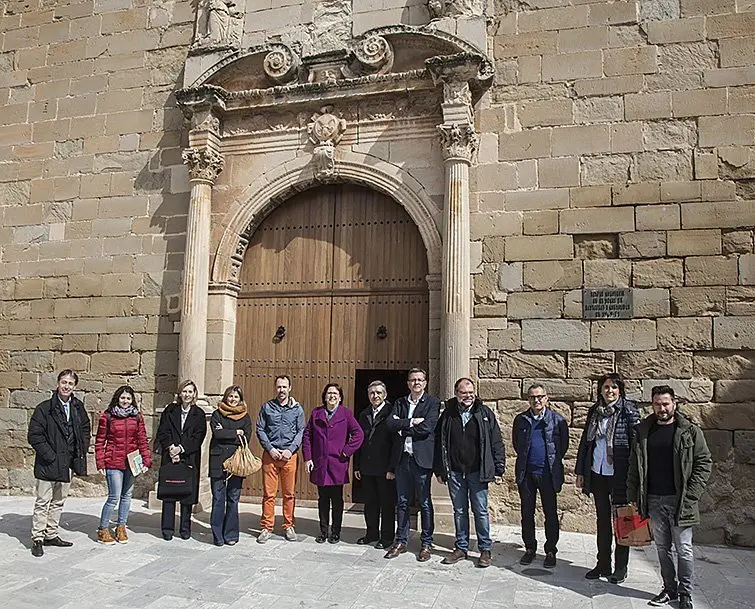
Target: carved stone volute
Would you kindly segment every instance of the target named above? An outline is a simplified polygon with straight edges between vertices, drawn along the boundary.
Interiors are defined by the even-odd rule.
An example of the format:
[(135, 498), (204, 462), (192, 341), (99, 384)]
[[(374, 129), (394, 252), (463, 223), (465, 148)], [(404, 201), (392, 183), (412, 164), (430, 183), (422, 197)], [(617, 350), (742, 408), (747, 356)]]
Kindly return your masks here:
[(275, 43), (270, 45), (270, 50), (265, 57), (263, 61), (263, 66), (265, 73), (271, 80), (277, 84), (283, 84), (288, 83), (296, 79), (301, 63), (300, 57), (287, 45), (280, 43)]

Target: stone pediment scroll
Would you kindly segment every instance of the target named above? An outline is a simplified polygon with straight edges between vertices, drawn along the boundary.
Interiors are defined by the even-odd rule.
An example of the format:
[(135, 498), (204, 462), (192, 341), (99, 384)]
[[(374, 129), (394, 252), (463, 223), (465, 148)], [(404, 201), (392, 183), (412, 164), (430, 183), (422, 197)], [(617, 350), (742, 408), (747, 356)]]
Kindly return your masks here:
[(325, 105), (318, 113), (313, 115), (308, 126), (309, 141), (314, 144), (313, 157), (313, 166), (315, 179), (322, 182), (331, 179), (335, 174), (335, 147), (340, 141), (346, 129), (346, 120), (332, 113), (333, 108)]
[(297, 78), (301, 62), (300, 57), (288, 46), (282, 43), (274, 43), (270, 45), (270, 50), (265, 56), (263, 62), (263, 68), (266, 74), (271, 80), (277, 84), (284, 84), (293, 81)]
[(244, 0), (200, 0), (197, 11), (194, 41), (191, 48), (192, 53), (214, 52), (220, 50), (240, 48), (243, 33), (244, 17)]

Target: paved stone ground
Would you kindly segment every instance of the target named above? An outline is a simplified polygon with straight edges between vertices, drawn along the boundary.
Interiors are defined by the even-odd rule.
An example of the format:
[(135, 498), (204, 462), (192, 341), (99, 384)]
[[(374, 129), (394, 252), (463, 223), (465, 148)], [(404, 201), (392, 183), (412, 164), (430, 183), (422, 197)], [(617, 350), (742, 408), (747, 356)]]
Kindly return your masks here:
[[(642, 607), (661, 588), (654, 548), (632, 550), (629, 579), (621, 586), (584, 580), (584, 572), (594, 564), (594, 537), (564, 532), (560, 545), (559, 564), (553, 571), (542, 569), (542, 555), (529, 568), (518, 565), (521, 549), (518, 529), (496, 526), (492, 568), (478, 570), (470, 560), (450, 567), (439, 563), (454, 541), (448, 535), (437, 535), (434, 560), (420, 565), (410, 553), (391, 561), (383, 559), (383, 552), (353, 543), (362, 533), (362, 514), (346, 514), (341, 544), (315, 544), (316, 510), (297, 508), (298, 543), (287, 542), (277, 535), (266, 545), (255, 544), (259, 505), (242, 505), (242, 537), (238, 546), (214, 547), (205, 513), (195, 517), (192, 540), (163, 542), (159, 529), (159, 513), (150, 512), (140, 501), (134, 501), (129, 522), (130, 541), (127, 545), (103, 546), (94, 542), (99, 513), (104, 499), (68, 499), (62, 519), (63, 537), (76, 543), (71, 549), (49, 548), (40, 560), (29, 555), (31, 497), (1, 497), (0, 506), (0, 599), (3, 609), (105, 609), (269, 609), (493, 609), (537, 607), (621, 609)], [(755, 607), (755, 551), (697, 546), (697, 609), (742, 609)]]

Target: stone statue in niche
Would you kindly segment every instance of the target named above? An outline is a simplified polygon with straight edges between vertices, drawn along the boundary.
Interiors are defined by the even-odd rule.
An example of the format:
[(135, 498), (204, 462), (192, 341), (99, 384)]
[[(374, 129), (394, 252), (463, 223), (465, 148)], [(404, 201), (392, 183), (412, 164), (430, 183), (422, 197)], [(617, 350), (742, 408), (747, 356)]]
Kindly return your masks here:
[(232, 0), (201, 0), (198, 10), (195, 40), (192, 49), (204, 49), (211, 50), (227, 48), (240, 48), (243, 29), (243, 11), (237, 10), (237, 4)]
[(428, 0), (428, 9), (432, 18), (437, 19), (447, 17), (463, 17), (484, 16), (484, 0)]

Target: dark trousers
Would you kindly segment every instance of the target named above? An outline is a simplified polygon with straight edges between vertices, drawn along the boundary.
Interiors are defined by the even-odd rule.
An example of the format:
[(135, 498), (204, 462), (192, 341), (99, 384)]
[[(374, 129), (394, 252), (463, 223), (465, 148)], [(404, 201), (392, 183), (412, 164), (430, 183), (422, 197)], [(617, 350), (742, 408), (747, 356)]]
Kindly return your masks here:
[(364, 506), (364, 515), (366, 526), (366, 537), (372, 541), (379, 539), (385, 546), (389, 546), (393, 541), (395, 535), (396, 509), (396, 485), (394, 480), (387, 480), (385, 475), (361, 475)]
[[(162, 534), (170, 536), (174, 535), (175, 521), (176, 501), (162, 501), (161, 526)], [(179, 534), (184, 537), (188, 537), (191, 532), (191, 516), (193, 505), (181, 503), (180, 508)]]
[[(613, 496), (613, 476), (604, 476), (591, 471), (591, 491), (595, 505), (597, 520), (597, 545), (598, 551), (597, 558), (598, 566), (610, 572), (611, 566), (612, 544), (614, 544), (613, 523), (613, 515), (612, 504), (625, 504), (625, 498), (617, 498)], [(615, 544), (614, 561), (614, 572), (626, 572), (629, 559), (629, 547)]]
[(236, 476), (232, 476), (226, 480), (225, 476), (217, 478), (211, 478), (212, 506), (210, 523), (213, 535), (213, 541), (217, 544), (221, 544), (239, 540), (239, 501), (243, 484), (243, 478)]
[(535, 515), (537, 495), (539, 491), (541, 503), (545, 518), (545, 527), (546, 541), (544, 551), (556, 554), (559, 537), (559, 523), (557, 509), (557, 495), (553, 487), (552, 478), (549, 472), (542, 474), (535, 474), (527, 472), (521, 485), (518, 485), (521, 504), (522, 537), (526, 550), (537, 551), (537, 544), (535, 530)]
[(318, 506), (320, 530), (322, 535), (327, 535), (328, 531), (330, 511), (332, 506), (332, 525), (330, 531), (332, 535), (340, 536), (342, 524), (344, 504), (343, 493), (343, 485), (335, 485), (333, 486), (318, 486)]
[(411, 455), (403, 453), (396, 471), (397, 501), (397, 531), (395, 541), (404, 544), (408, 544), (409, 530), (409, 508), (413, 493), (415, 493), (419, 504), (421, 520), (421, 546), (426, 547), (432, 546), (434, 527), (434, 512), (431, 497), (431, 489), (432, 469), (427, 469), (419, 466)]

